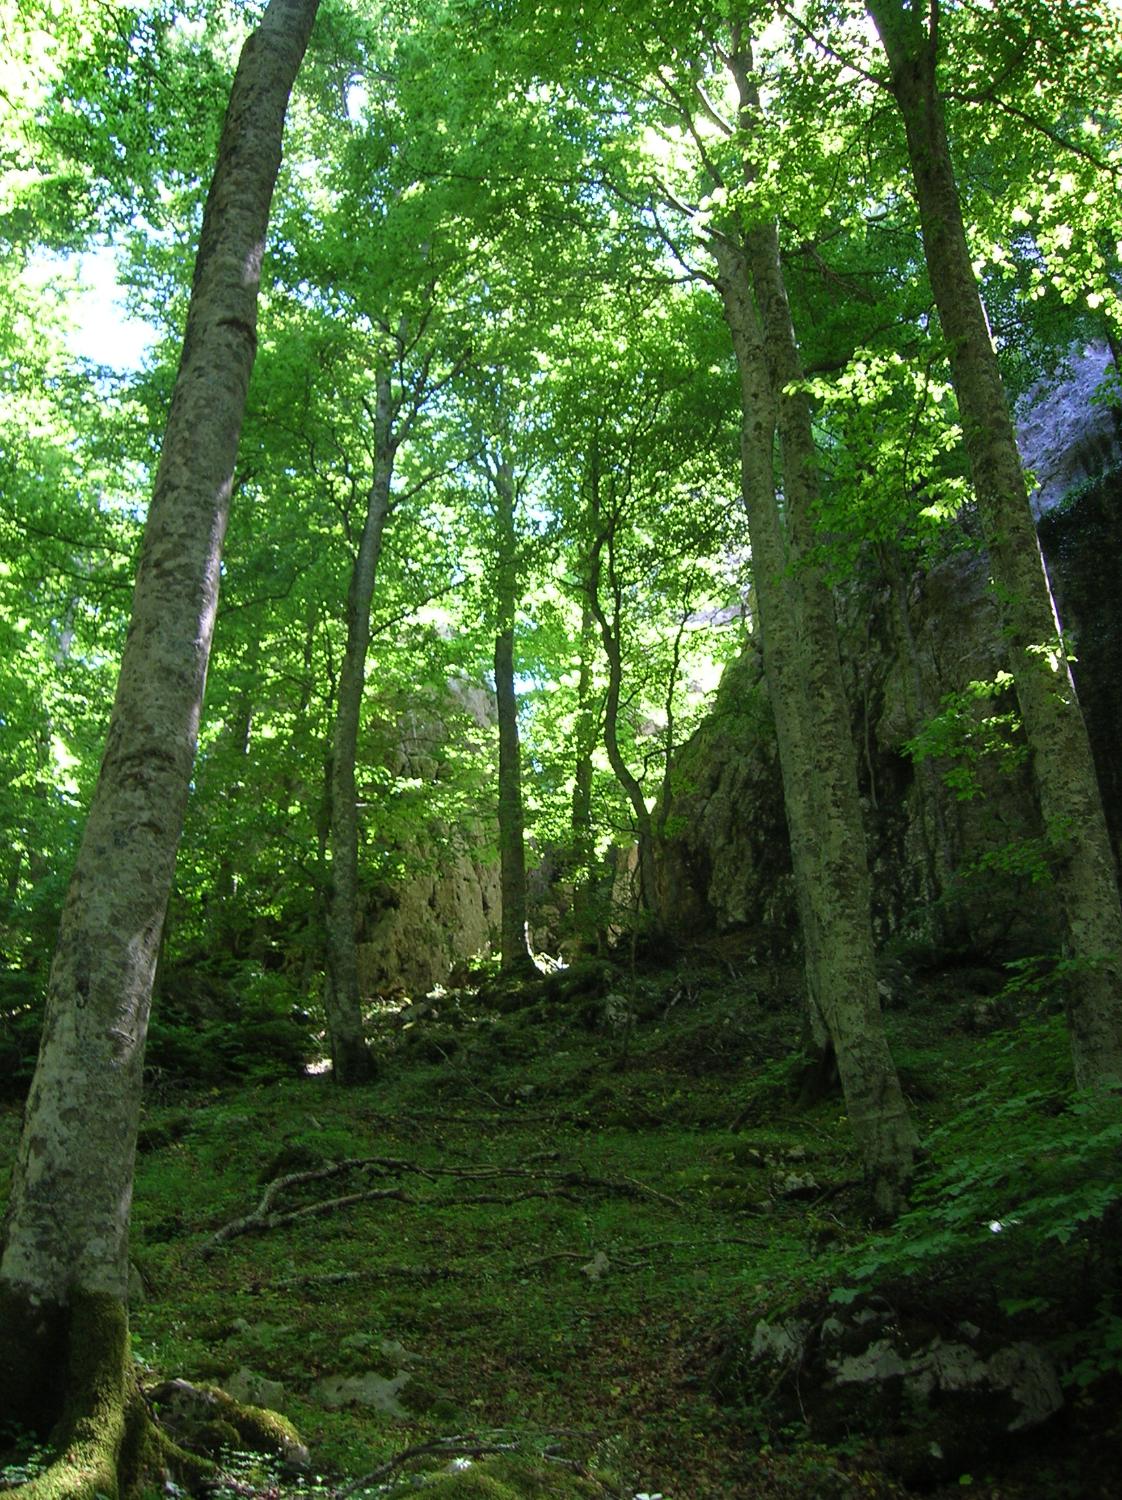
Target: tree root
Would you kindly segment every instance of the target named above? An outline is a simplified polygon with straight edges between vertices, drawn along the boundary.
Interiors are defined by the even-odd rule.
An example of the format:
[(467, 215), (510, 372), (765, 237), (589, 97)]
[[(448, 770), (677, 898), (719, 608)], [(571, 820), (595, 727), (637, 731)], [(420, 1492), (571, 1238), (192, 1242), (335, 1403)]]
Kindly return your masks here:
[[(563, 1492), (574, 1500), (611, 1494), (608, 1486), (594, 1476), (581, 1461), (558, 1454), (556, 1445), (543, 1451), (527, 1446), (527, 1436), (503, 1428), (485, 1435), (473, 1433), (439, 1438), (410, 1446), (338, 1492), (334, 1500), (347, 1500), (350, 1496), (374, 1486), (381, 1487), (421, 1459), (469, 1458), (474, 1461), (496, 1459), (500, 1467), (486, 1461), (483, 1470), (497, 1481), (493, 1488), (462, 1487), (454, 1482), (454, 1470), (430, 1480), (422, 1489), (459, 1496), (495, 1496), (495, 1500), (523, 1494), (560, 1496), (562, 1491), (551, 1482), (547, 1490), (542, 1484), (543, 1472), (550, 1464), (568, 1472), (570, 1480)], [(576, 1435), (587, 1439), (594, 1433), (553, 1430), (539, 1434), (539, 1439)], [(517, 1482), (521, 1479), (528, 1485), (525, 1489)]]
[[(154, 1423), (141, 1392), (131, 1354), (125, 1308), (108, 1294), (73, 1293), (67, 1316), (65, 1368), (66, 1376), (61, 1412), (51, 1433), (49, 1445), (55, 1455), (45, 1468), (25, 1483), (7, 1493), (15, 1500), (127, 1500), (150, 1478), (170, 1473), (191, 1485), (213, 1475), (215, 1466), (178, 1448)], [(18, 1340), (3, 1339), (5, 1364), (21, 1355)], [(36, 1404), (26, 1400), (20, 1408), (30, 1413)], [(56, 1365), (54, 1386), (57, 1393), (59, 1369)]]
[[(310, 1456), (291, 1424), (280, 1414), (240, 1403), (222, 1391), (172, 1380), (145, 1394), (131, 1352), (126, 1307), (105, 1293), (73, 1293), (66, 1309), (33, 1308), (8, 1291), (0, 1304), (0, 1312), (11, 1315), (0, 1326), (0, 1393), (5, 1398), (0, 1414), (41, 1438), (36, 1451), (49, 1450), (52, 1458), (22, 1484), (3, 1493), (6, 1500), (126, 1500), (161, 1489), (169, 1478), (192, 1492), (214, 1484), (222, 1472), (211, 1456), (226, 1445), (276, 1455), (292, 1471), (306, 1469)], [(36, 1373), (38, 1388), (19, 1389), (20, 1370)]]
[[(486, 1165), (481, 1167), (423, 1166), (398, 1158), (364, 1157), (333, 1163), (323, 1167), (284, 1175), (269, 1184), (255, 1210), (218, 1228), (198, 1251), (205, 1258), (215, 1253), (220, 1245), (247, 1233), (263, 1232), (363, 1202), (389, 1198), (425, 1208), (457, 1207), (466, 1203), (511, 1203), (537, 1197), (561, 1197), (576, 1201), (574, 1189), (591, 1189), (656, 1200), (681, 1210), (681, 1202), (631, 1177), (615, 1179), (599, 1177), (578, 1169), (566, 1171)], [(376, 1172), (383, 1176), (414, 1175), (430, 1182), (443, 1178), (467, 1184), (516, 1179), (529, 1180), (541, 1185), (515, 1196), (485, 1193), (444, 1197), (415, 1198), (402, 1187), (381, 1187), (353, 1192), (284, 1210), (276, 1205), (283, 1195), (297, 1188), (352, 1172)]]

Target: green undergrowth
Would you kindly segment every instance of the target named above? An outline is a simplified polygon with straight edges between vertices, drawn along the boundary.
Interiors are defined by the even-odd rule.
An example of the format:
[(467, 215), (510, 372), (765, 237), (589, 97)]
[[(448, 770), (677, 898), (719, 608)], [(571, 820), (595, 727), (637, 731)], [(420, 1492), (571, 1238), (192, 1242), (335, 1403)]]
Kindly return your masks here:
[[(858, 1437), (830, 1450), (715, 1375), (732, 1342), (748, 1340), (754, 1321), (802, 1305), (825, 1309), (870, 1286), (920, 1300), (936, 1284), (1013, 1322), (1020, 1337), (1045, 1337), (1078, 1401), (1093, 1404), (1116, 1376), (1118, 1312), (1101, 1232), (1119, 1198), (1117, 1112), (1071, 1095), (1062, 1028), (1021, 1014), (1015, 1030), (981, 1031), (969, 985), (906, 991), (888, 1012), (889, 1028), (928, 1153), (910, 1214), (894, 1232), (873, 1229), (841, 1097), (797, 1107), (797, 991), (790, 974), (699, 962), (648, 975), (601, 969), (584, 983), (546, 979), (511, 996), (451, 994), (411, 1026), (380, 1022), (378, 1083), (343, 1092), (323, 1076), (181, 1092), (167, 1085), (147, 1103), (135, 1194), (133, 1344), (146, 1376), (231, 1386), (239, 1398), (283, 1410), (311, 1449), (314, 1475), (244, 1479), (239, 1494), (325, 1494), (476, 1496), (662, 1495), (667, 1500), (899, 1494)], [(1007, 1473), (966, 1475), (975, 1493), (1017, 1497), (1046, 1493)], [(297, 1215), (220, 1238), (284, 1176), (268, 1212)]]

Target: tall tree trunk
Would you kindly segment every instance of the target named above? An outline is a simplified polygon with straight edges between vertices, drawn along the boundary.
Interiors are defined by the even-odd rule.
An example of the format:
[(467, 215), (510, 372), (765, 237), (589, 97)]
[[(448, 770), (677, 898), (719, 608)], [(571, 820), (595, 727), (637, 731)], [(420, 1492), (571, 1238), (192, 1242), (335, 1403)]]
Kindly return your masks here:
[(592, 689), (593, 631), (594, 623), (587, 585), (582, 592), (574, 757), (574, 776), (571, 809), (571, 857), (573, 864), (572, 924), (578, 945), (585, 946), (593, 940), (596, 923), (593, 908), (594, 879), (592, 869), (595, 849), (592, 818), (593, 758), (597, 735), (597, 713)]
[[(226, 741), (233, 753), (236, 768), (223, 789), (227, 806), (235, 808), (246, 792), (244, 778), (249, 761), (260, 657), (260, 638), (254, 634), (249, 643), (241, 670), (242, 678), (232, 710), (232, 719), (226, 735)], [(211, 930), (221, 946), (236, 949), (240, 928), (234, 913), (239, 885), (239, 865), (243, 869), (249, 851), (241, 847), (236, 851), (227, 845), (220, 854), (215, 881), (215, 902)]]
[(1010, 413), (969, 250), (946, 131), (943, 101), (937, 82), (938, 6), (932, 6), (932, 29), (925, 28), (919, 11), (892, 0), (867, 0), (889, 61), (892, 90), (904, 123), (929, 276), (948, 350), (964, 437), (1045, 827), (1052, 844), (1054, 876), (1064, 909), (1075, 971), (1066, 987), (1066, 1001), (1076, 1081), (1083, 1086), (1122, 1080), (1122, 921), (1116, 868), (1089, 743), (1038, 543)]
[(502, 971), (530, 970), (532, 963), (527, 934), (527, 902), (521, 761), (514, 665), (514, 630), (518, 591), (514, 482), (510, 464), (499, 460), (490, 475), (496, 498), (498, 561), (496, 576), (497, 629), (494, 659), (499, 740), (498, 803), (501, 902), (500, 961)]
[(335, 1082), (346, 1085), (365, 1082), (373, 1075), (372, 1062), (364, 1037), (357, 950), (358, 822), (356, 784), (356, 754), (370, 632), (370, 613), (384, 533), (391, 503), (391, 485), (395, 453), (390, 373), (379, 365), (376, 376), (375, 463), (363, 530), (348, 591), (347, 644), (340, 671), (330, 770), (330, 890), (327, 931), (327, 970), (325, 1008)]
[[(742, 470), (767, 683), (775, 720), (805, 956), (812, 1025), (819, 1014), (833, 1043), (850, 1120), (881, 1212), (897, 1212), (912, 1173), (917, 1142), (885, 1036), (876, 985), (868, 871), (857, 787), (855, 754), (843, 685), (832, 597), (819, 568), (810, 561), (814, 547), (818, 470), (808, 399), (798, 386), (803, 374), (781, 269), (777, 228), (768, 222), (744, 232), (737, 227), (714, 239), (720, 291), (740, 373), (743, 409)], [(738, 88), (742, 128), (749, 137), (758, 106), (749, 45), (735, 33), (729, 63)], [(773, 446), (778, 435), (783, 483), (783, 514), (776, 498)]]
[(128, 1230), (144, 1048), (155, 962), (188, 795), (218, 594), (221, 550), (256, 336), (258, 280), (287, 104), (315, 17), (318, 0), (272, 0), (239, 59), (203, 222), (182, 354), (139, 562), (132, 612), (101, 770), (65, 904), (50, 978), (42, 1042), (14, 1172), (0, 1267), (0, 1408), (8, 1418), (43, 1423), (64, 1415), (56, 1440), (61, 1455), (43, 1482), (66, 1496), (117, 1495), (121, 1449), (144, 1417), (129, 1364), (126, 1304)]
[[(658, 912), (654, 825), (640, 783), (628, 765), (619, 743), (619, 715), (623, 678), (621, 634), (622, 594), (614, 563), (614, 516), (602, 517), (597, 484), (593, 485), (591, 506), (594, 535), (590, 556), (589, 601), (608, 664), (608, 681), (603, 712), (603, 737), (608, 760), (631, 806), (638, 851), (639, 884), (638, 889), (639, 907), (645, 914)], [(607, 555), (607, 590), (610, 603), (606, 610), (601, 595), (605, 551)]]

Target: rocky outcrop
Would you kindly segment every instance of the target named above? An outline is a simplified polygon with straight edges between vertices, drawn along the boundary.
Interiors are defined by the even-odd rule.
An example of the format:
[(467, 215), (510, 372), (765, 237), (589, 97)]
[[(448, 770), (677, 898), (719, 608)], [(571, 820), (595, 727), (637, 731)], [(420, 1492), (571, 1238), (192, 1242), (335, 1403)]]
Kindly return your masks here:
[[(937, 560), (922, 569), (883, 547), (838, 602), (873, 885), (875, 921), (879, 942), (999, 961), (1052, 950), (1060, 938), (1054, 897), (1047, 883), (1040, 823), (1025, 749), (1015, 729), (1015, 696), (997, 685), (1005, 663), (985, 555), (962, 534)], [(758, 650), (751, 646), (726, 672), (713, 712), (676, 758), (671, 833), (661, 860), (662, 918), (670, 931), (682, 938), (734, 933), (765, 954), (790, 946), (797, 931), (777, 753)], [(1122, 768), (1116, 754), (1122, 720), (1122, 481), (1113, 470), (1043, 517), (1040, 531), (1062, 619), (1077, 648), (1076, 677), (1096, 752), (1107, 809), (1116, 840), (1122, 832)]]
[(1016, 431), (1025, 468), (1037, 479), (1031, 501), (1038, 518), (1052, 511), (1076, 486), (1096, 480), (1102, 473), (1122, 461), (1122, 438), (1118, 410), (1095, 398), (1112, 377), (1117, 378), (1113, 358), (1105, 344), (1091, 344), (1071, 351), (1062, 380), (1038, 383), (1025, 396)]
[(757, 1321), (747, 1337), (724, 1349), (714, 1375), (722, 1396), (765, 1391), (791, 1419), (806, 1422), (814, 1439), (831, 1444), (860, 1435), (875, 1441), (885, 1469), (909, 1485), (927, 1486), (957, 1476), (1015, 1446), (1023, 1434), (1044, 1424), (1063, 1407), (1063, 1397), (1056, 1369), (1038, 1345), (998, 1333), (987, 1333), (964, 1317), (952, 1320), (928, 1309), (904, 1309), (867, 1296), (853, 1306), (835, 1308), (826, 1316)]
[(443, 696), (414, 694), (406, 705), (382, 704), (382, 728), (377, 740), (382, 782), (364, 817), (363, 867), (358, 955), (361, 987), (365, 995), (402, 990), (418, 996), (445, 982), (453, 969), (489, 952), (498, 927), (500, 898), (494, 822), (477, 810), (488, 805), (488, 796), (464, 781), (464, 762), (486, 764), (485, 756), (471, 756), (472, 743), (489, 735), (495, 722), (494, 697), (480, 685), (452, 677)]
[(500, 912), (497, 865), (463, 852), (449, 852), (448, 846), (413, 846), (406, 851), (412, 870), (398, 883), (384, 883), (370, 893), (364, 908), (358, 954), (360, 979), (365, 994), (401, 990), (411, 994), (424, 994), (447, 980), (453, 969), (490, 951)]

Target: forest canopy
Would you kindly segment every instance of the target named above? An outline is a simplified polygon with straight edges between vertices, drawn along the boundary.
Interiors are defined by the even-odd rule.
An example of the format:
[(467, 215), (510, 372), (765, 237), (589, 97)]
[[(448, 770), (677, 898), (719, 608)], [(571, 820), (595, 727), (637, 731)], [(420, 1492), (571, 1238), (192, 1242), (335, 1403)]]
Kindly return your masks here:
[[(611, 1035), (611, 1067), (625, 1075), (655, 1013), (709, 1003), (714, 971), (776, 1018), (800, 1111), (841, 1095), (855, 1217), (873, 1237), (835, 1276), (835, 1301), (962, 1251), (953, 1203), (1008, 1188), (1049, 1248), (1097, 1240), (1116, 1212), (1117, 1089), (1122, 1082), (1122, 936), (1113, 659), (1122, 276), (1121, 13), (1105, 0), (868, 0), (629, 7), (569, 0), (0, 0), (0, 831), (0, 1069), (13, 1102), (30, 1090), (2, 1243), (0, 1389), (70, 1462), (101, 1375), (72, 1370), (61, 1418), (43, 1372), (81, 1333), (117, 1372), (120, 1436), (98, 1450), (100, 1483), (129, 1488), (121, 1455), (150, 1441), (128, 1347), (129, 1203), (143, 1089), (263, 1087), (327, 1073), (340, 1088), (391, 1088), (414, 1024), (449, 1065), (455, 1027), (539, 1005)], [(966, 1100), (929, 1119), (894, 1002), (946, 990), (948, 973), (978, 974), (991, 1021), (1054, 1071), (1038, 1094), (1002, 1073), (1023, 1138), (1072, 1170), (1049, 1198), (1020, 1155), (965, 1165)], [(1079, 450), (1081, 485), (1026, 469), (1024, 443), (1046, 392), (1094, 367), (1077, 394), (1076, 434), (1039, 451)], [(1117, 1308), (1105, 1291), (1068, 1364), (1116, 1382)], [(29, 1349), (38, 1375), (19, 1393), (13, 1375)]]

